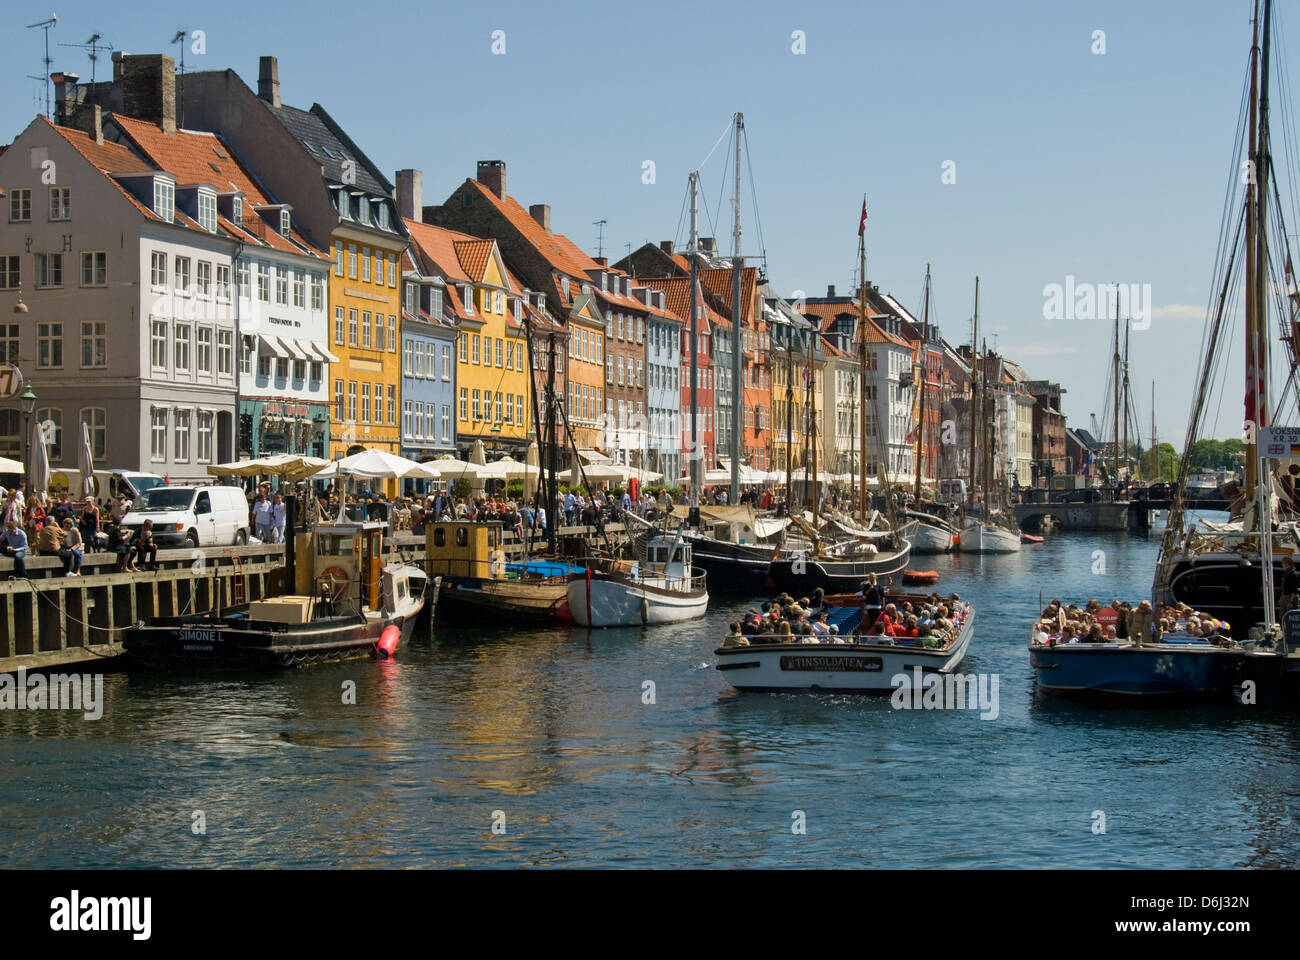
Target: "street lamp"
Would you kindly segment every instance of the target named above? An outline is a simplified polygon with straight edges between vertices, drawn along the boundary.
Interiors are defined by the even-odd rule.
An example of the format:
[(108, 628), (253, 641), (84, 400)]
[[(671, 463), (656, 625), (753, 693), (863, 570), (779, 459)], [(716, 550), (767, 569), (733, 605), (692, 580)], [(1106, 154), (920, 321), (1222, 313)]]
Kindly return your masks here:
[(31, 419), (35, 409), (37, 399), (29, 381), (19, 398), (22, 411), (24, 415), (24, 436), (25, 444), (24, 475), (28, 482), (31, 483), (31, 433), (30, 429)]

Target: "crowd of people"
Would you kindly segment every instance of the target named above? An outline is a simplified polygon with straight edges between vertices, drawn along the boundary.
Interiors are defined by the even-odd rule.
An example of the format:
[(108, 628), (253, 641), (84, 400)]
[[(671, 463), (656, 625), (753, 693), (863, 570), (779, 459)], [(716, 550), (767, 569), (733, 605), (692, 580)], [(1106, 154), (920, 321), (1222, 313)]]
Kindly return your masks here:
[(1089, 643), (1158, 643), (1167, 633), (1210, 639), (1221, 645), (1228, 645), (1229, 624), (1182, 603), (1153, 605), (1146, 599), (1136, 605), (1114, 600), (1105, 608), (1093, 597), (1083, 607), (1054, 600), (1048, 605), (1035, 627), (1034, 636), (1035, 642), (1045, 645)]

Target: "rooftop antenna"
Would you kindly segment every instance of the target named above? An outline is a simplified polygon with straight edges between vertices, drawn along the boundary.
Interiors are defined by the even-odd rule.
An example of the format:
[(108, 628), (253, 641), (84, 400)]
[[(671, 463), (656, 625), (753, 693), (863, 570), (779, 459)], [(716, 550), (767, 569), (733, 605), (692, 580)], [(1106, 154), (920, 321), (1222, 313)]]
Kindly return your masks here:
[(597, 258), (600, 258), (603, 254), (603, 240), (604, 228), (607, 220), (603, 218), (592, 223), (598, 227), (598, 247)]
[(45, 54), (43, 59), (44, 69), (44, 76), (31, 78), (40, 79), (45, 83), (46, 90), (45, 97), (45, 112), (53, 121), (53, 115), (51, 105), (51, 92), (49, 75), (52, 62), (49, 52), (48, 30), (57, 24), (57, 13), (52, 13), (50, 18), (27, 26), (28, 29), (40, 28), (44, 29)]
[[(174, 44), (180, 43), (180, 53), (179, 70), (181, 77), (181, 82), (182, 88), (185, 71), (184, 57), (185, 43), (188, 30), (180, 28), (170, 42)], [(179, 113), (177, 125), (179, 129), (184, 127), (184, 101), (182, 91), (178, 91)]]
[(111, 51), (116, 48), (102, 38), (102, 34), (95, 32), (84, 44), (68, 43), (60, 43), (59, 46), (80, 48), (89, 51), (88, 56), (91, 63), (91, 85), (95, 83), (95, 70), (99, 49)]

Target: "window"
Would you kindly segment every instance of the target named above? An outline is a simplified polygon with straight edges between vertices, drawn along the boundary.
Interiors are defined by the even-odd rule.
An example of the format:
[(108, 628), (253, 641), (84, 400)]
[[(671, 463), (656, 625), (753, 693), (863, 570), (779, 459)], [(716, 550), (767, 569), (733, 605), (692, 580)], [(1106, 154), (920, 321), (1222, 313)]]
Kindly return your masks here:
[(190, 292), (191, 270), (191, 258), (177, 256), (174, 261), (175, 277), (175, 292), (183, 296), (188, 296)]
[(414, 402), (413, 424), (412, 427), (414, 436), (422, 439), (424, 435), (424, 402)]
[(397, 324), (395, 315), (389, 315), (388, 320), (388, 352), (396, 353), (396, 346)]
[(166, 458), (168, 413), (166, 408), (152, 407), (151, 412), (151, 461), (156, 462), (163, 462)]
[(373, 267), (374, 283), (383, 285), (383, 265), (381, 252), (376, 248), (373, 252)]
[(350, 422), (355, 422), (357, 418), (357, 381), (349, 381), (348, 386), (348, 403), (347, 420)]
[(361, 280), (364, 282), (369, 282), (371, 277), (371, 270), (370, 249), (367, 247), (361, 247)]
[(451, 377), (451, 368), (450, 345), (443, 345), (441, 349), (442, 363), (442, 372), (441, 376), (443, 381), (450, 381)]
[(198, 192), (198, 221), (201, 228), (211, 233), (216, 233), (217, 217), (217, 200), (215, 195), (204, 192)]
[(503, 344), (501, 339), (497, 339), (495, 346), (495, 364), (498, 368), (503, 366)]
[(281, 267), (276, 269), (276, 288), (275, 303), (281, 305), (288, 305), (288, 287), (289, 277), (288, 272), (285, 268)]
[(494, 312), (498, 314), (504, 314), (505, 310), (504, 293), (501, 291), (493, 291), (493, 304)]
[(86, 368), (102, 368), (107, 366), (106, 353), (106, 321), (82, 321), (80, 325), (81, 333), (81, 367)]
[(197, 411), (197, 438), (196, 461), (202, 463), (211, 463), (213, 458), (213, 442), (214, 432), (213, 428), (215, 415), (210, 411)]
[(446, 405), (442, 405), (441, 410), (441, 438), (443, 443), (450, 443), (450, 408)]
[(289, 237), (291, 230), (291, 216), (289, 211), (281, 209), (279, 218), (280, 226), (279, 232), (283, 237)]
[(396, 386), (391, 384), (387, 388), (387, 422), (391, 425), (396, 425)]
[(472, 340), (472, 363), (476, 364), (480, 364), (480, 337), (478, 334), (474, 334)]
[(175, 183), (159, 178), (154, 179), (154, 199), (153, 208), (155, 213), (166, 222), (174, 222)]
[(638, 316), (636, 320), (637, 330), (637, 344), (644, 344), (644, 319)]
[(196, 292), (201, 296), (206, 297), (210, 296), (211, 291), (212, 269), (212, 263), (207, 261), (200, 261), (197, 263), (196, 284)]
[(323, 363), (319, 361), (312, 361), (310, 364), (310, 382), (315, 383), (320, 383), (323, 377)]
[(246, 335), (241, 337), (240, 372), (244, 375), (249, 375), (252, 371), (252, 359), (254, 352), (254, 338)]
[(37, 324), (37, 366), (41, 368), (61, 368), (63, 364), (63, 338), (62, 323), (56, 322)]
[(498, 423), (502, 422), (503, 416), (503, 403), (502, 392), (496, 392), (495, 413), (495, 418), (494, 422)]
[(344, 385), (341, 379), (334, 380), (334, 388), (335, 418), (339, 420), (344, 420)]
[(198, 373), (212, 374), (212, 329), (208, 327), (198, 327), (196, 334), (196, 351), (197, 369)]
[(268, 265), (259, 262), (256, 267), (257, 273), (257, 290), (258, 300), (262, 302), (270, 302), (270, 271)]
[(190, 327), (186, 324), (178, 324), (175, 328), (174, 350), (175, 370), (180, 371), (188, 371), (190, 367)]
[(49, 190), (49, 221), (64, 221), (70, 219), (70, 188), (53, 186)]
[(624, 341), (624, 328), (623, 315), (619, 314), (617, 317), (617, 336), (620, 341)]
[(54, 288), (62, 286), (62, 253), (43, 254), (37, 253), (36, 258), (36, 277), (35, 284), (37, 288)]
[(483, 344), (483, 364), (490, 367), (492, 363), (492, 350), (493, 338), (485, 336)]
[(480, 391), (476, 388), (472, 393), (472, 399), (473, 421), (478, 423), (481, 419)]
[(514, 399), (512, 394), (507, 394), (506, 398), (505, 415), (505, 422), (508, 424), (513, 424), (514, 404)]
[(348, 345), (355, 348), (358, 344), (358, 311), (351, 307), (348, 312)]
[(288, 379), (289, 367), (289, 359), (285, 357), (277, 357), (275, 360), (275, 376), (278, 381), (285, 381)]
[(344, 336), (344, 308), (341, 306), (336, 306), (335, 312), (334, 333), (334, 340), (336, 345), (342, 345)]
[(429, 312), (435, 319), (441, 317), (443, 313), (443, 293), (441, 289), (430, 289), (430, 307)]
[(311, 279), (311, 309), (314, 311), (320, 311), (324, 310), (325, 288), (324, 277), (318, 273), (313, 273)]
[(296, 359), (293, 362), (293, 377), (294, 381), (300, 383), (305, 380), (307, 371), (307, 361)]
[(377, 350), (383, 350), (385, 342), (384, 331), (384, 315), (380, 313), (374, 313), (374, 324), (373, 347)]
[(387, 204), (383, 203), (377, 203), (378, 219), (380, 228), (386, 230), (390, 230), (389, 211)]
[(624, 365), (624, 357), (617, 357), (617, 381), (619, 386), (623, 386), (625, 382)]
[(154, 320), (151, 324), (151, 366), (155, 369), (167, 369), (167, 344), (168, 338), (166, 322)]
[(403, 368), (404, 375), (409, 376), (414, 376), (414, 342), (408, 339), (404, 341)]
[(306, 304), (306, 274), (302, 272), (295, 272), (292, 274), (293, 286), (293, 306), (297, 308), (305, 308)]
[(470, 316), (474, 315), (473, 291), (471, 286), (465, 285), (461, 287), (461, 296), (465, 313)]
[(636, 376), (635, 385), (639, 387), (642, 386), (643, 374), (643, 361), (640, 359), (636, 359)]
[(20, 284), (20, 257), (16, 255), (0, 256), (0, 289), (16, 289)]
[(93, 459), (97, 461), (106, 459), (106, 416), (104, 408), (94, 407), (80, 409), (80, 421), (87, 426), (90, 436), (90, 443)]
[(222, 376), (228, 376), (232, 373), (233, 331), (223, 329), (217, 331), (217, 373)]
[(335, 241), (335, 263), (334, 272), (337, 277), (342, 277), (344, 268), (344, 246), (342, 241)]
[(362, 311), (361, 327), (362, 347), (368, 349), (371, 345), (371, 315), (369, 311)]
[[(81, 286), (85, 287), (106, 285), (106, 253), (102, 251), (83, 251), (81, 255)], [(0, 258), (0, 275), (3, 275), (3, 262), (4, 258)], [(0, 289), (4, 286), (3, 276), (0, 276)], [(14, 268), (16, 273), (17, 264), (15, 256)]]
[(355, 245), (349, 244), (347, 249), (348, 253), (348, 278), (353, 280), (357, 279), (357, 249)]
[(387, 255), (388, 273), (388, 287), (395, 287), (397, 282), (397, 259), (395, 254), (391, 253)]
[(35, 421), (46, 426), (49, 431), (48, 436), (47, 450), (48, 460), (57, 462), (63, 460), (62, 441), (63, 434), (62, 423), (62, 408), (43, 408), (35, 411)]
[(27, 222), (31, 220), (31, 190), (26, 188), (15, 188), (10, 193), (10, 209), (9, 218), (10, 222)]
[(467, 388), (462, 387), (459, 391), (459, 420), (464, 421), (468, 420), (468, 393)]
[(251, 298), (250, 273), (250, 265), (248, 261), (239, 261), (236, 267), (237, 294), (242, 298)]
[(468, 344), (469, 338), (467, 333), (461, 333), (458, 338), (458, 362), (464, 363), (468, 362)]
[(370, 418), (370, 396), (369, 392), (366, 388), (366, 384), (361, 384), (361, 410), (360, 419), (364, 422), (368, 422)]
[(189, 461), (190, 455), (191, 423), (191, 411), (187, 410), (175, 410), (174, 447), (175, 459), (178, 463)]
[(613, 384), (614, 380), (614, 360), (607, 355), (605, 360), (606, 376), (606, 384)]

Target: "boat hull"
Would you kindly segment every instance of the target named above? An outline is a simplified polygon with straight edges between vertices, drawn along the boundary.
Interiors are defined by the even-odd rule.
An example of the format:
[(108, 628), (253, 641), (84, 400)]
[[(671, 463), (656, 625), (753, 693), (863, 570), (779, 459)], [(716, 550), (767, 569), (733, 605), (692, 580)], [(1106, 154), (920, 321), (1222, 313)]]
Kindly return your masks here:
[(704, 591), (688, 591), (661, 588), (650, 583), (600, 573), (573, 576), (567, 584), (567, 597), (570, 613), (575, 624), (586, 627), (629, 627), (683, 622), (703, 617), (708, 609), (708, 593)]
[(826, 593), (851, 593), (858, 590), (862, 581), (872, 572), (879, 578), (889, 577), (907, 568), (911, 550), (911, 541), (906, 541), (903, 550), (870, 560), (839, 560), (785, 557), (771, 562), (764, 586), (771, 592), (784, 591), (798, 595), (811, 593), (819, 587)]
[(986, 523), (972, 523), (963, 528), (960, 537), (959, 548), (961, 552), (974, 553), (1013, 553), (1021, 551), (1021, 542), (1019, 534)]
[(1081, 698), (1140, 700), (1161, 700), (1230, 698), (1240, 679), (1242, 668), (1242, 653), (1209, 645), (1133, 644), (1066, 644), (1049, 647), (1032, 643), (1030, 647), (1030, 661), (1040, 689), (1053, 694)]
[(851, 692), (874, 694), (889, 694), (900, 686), (895, 678), (903, 674), (910, 679), (918, 667), (925, 673), (951, 673), (960, 665), (968, 650), (974, 631), (974, 611), (969, 610), (951, 646), (940, 650), (895, 644), (755, 644), (715, 649), (716, 668), (731, 685), (739, 690), (755, 692), (773, 692), (797, 690)]
[(455, 579), (444, 582), (441, 594), (441, 603), (444, 611), (451, 615), (485, 617), (491, 621), (516, 622), (520, 619), (546, 621), (565, 614), (567, 599), (567, 586), (564, 581), (538, 583), (469, 579)]
[(914, 532), (911, 536), (912, 544), (912, 552), (917, 554), (944, 553), (951, 551), (954, 545), (954, 533), (941, 527), (919, 521)]
[[(1153, 592), (1156, 603), (1184, 603), (1199, 611), (1231, 624), (1230, 634), (1240, 637), (1251, 626), (1264, 620), (1263, 579), (1259, 555), (1243, 557), (1236, 553), (1205, 553), (1189, 557), (1185, 556), (1159, 562)], [(1274, 588), (1279, 590), (1284, 574), (1280, 558), (1274, 562)]]

